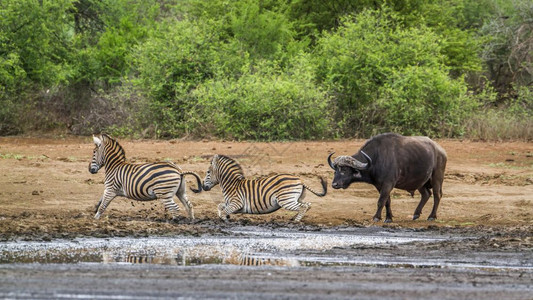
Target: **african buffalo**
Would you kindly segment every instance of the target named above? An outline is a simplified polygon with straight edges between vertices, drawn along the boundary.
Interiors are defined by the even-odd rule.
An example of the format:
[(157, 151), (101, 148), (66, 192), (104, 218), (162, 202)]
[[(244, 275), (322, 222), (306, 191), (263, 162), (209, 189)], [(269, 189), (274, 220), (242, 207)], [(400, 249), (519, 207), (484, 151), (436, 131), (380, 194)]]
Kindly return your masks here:
[(341, 188), (345, 189), (353, 182), (364, 182), (374, 185), (380, 194), (376, 213), (373, 218), (374, 222), (381, 220), (381, 213), (384, 205), (386, 209), (386, 218), (384, 222), (392, 222), (392, 213), (390, 205), (390, 192), (395, 188), (405, 190), (413, 194), (416, 189), (421, 193), (421, 199), (413, 215), (413, 220), (418, 219), (424, 206), (431, 195), (431, 189), (433, 189), (434, 199), (433, 208), (427, 220), (431, 221), (437, 219), (437, 210), (442, 194), (442, 186), (447, 159), (447, 155), (443, 148), (427, 137), (410, 137), (392, 133), (384, 133), (376, 136), (368, 140), (354, 156), (340, 156), (331, 161), (332, 152), (328, 157), (328, 162), (331, 168), (335, 170), (332, 186), (335, 190)]

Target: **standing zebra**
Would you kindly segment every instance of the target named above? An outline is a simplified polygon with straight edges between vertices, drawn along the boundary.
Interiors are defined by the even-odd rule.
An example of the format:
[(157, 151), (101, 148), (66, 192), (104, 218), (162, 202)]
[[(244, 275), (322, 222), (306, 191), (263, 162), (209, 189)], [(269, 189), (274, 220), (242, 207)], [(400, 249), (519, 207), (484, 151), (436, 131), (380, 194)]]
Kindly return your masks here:
[(178, 218), (179, 206), (173, 201), (173, 196), (176, 195), (185, 207), (188, 212), (190, 218), (194, 220), (194, 214), (192, 205), (187, 198), (186, 193), (186, 184), (182, 177), (185, 175), (195, 175), (198, 185), (198, 190), (190, 189), (197, 194), (202, 191), (201, 184), (201, 180), (197, 174), (193, 172), (184, 172), (177, 166), (170, 162), (163, 162), (134, 164), (125, 162), (125, 152), (118, 142), (106, 134), (99, 136), (93, 136), (93, 140), (96, 146), (93, 152), (92, 160), (89, 166), (89, 172), (93, 174), (97, 173), (102, 166), (105, 168), (105, 187), (104, 192), (100, 200), (96, 206), (94, 219), (98, 219), (102, 215), (109, 204), (117, 195), (140, 201), (146, 201), (158, 199), (162, 201), (166, 209), (172, 213), (174, 220)]
[(326, 196), (327, 190), (327, 185), (324, 179), (320, 178), (323, 189), (323, 193), (318, 193), (313, 190), (302, 182), (300, 178), (291, 175), (281, 174), (255, 179), (245, 179), (241, 166), (231, 158), (221, 155), (215, 155), (212, 159), (202, 186), (204, 190), (209, 191), (211, 188), (220, 183), (225, 202), (218, 205), (218, 213), (220, 218), (227, 220), (232, 213), (264, 214), (273, 212), (282, 207), (291, 211), (298, 211), (298, 214), (292, 220), (299, 222), (310, 207), (311, 203), (301, 201), (305, 198), (305, 189), (320, 197)]

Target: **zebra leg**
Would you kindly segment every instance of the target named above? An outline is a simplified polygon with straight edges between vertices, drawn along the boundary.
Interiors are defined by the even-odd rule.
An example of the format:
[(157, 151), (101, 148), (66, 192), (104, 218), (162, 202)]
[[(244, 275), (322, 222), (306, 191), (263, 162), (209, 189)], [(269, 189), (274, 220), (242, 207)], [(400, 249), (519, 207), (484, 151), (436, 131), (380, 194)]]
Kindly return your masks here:
[(242, 201), (236, 200), (232, 200), (228, 203), (220, 203), (218, 206), (218, 213), (219, 217), (225, 221), (229, 220), (229, 215), (240, 210), (241, 210), (244, 205)]
[(294, 218), (293, 220), (296, 222), (300, 222), (303, 217), (308, 210), (310, 209), (311, 205), (311, 203), (309, 202), (303, 202), (303, 198), (304, 199), (306, 195), (306, 191), (304, 188), (301, 195), (296, 202), (301, 205), (300, 206), (298, 209), (298, 213)]
[(227, 221), (229, 219), (229, 215), (225, 212), (226, 207), (226, 203), (221, 203), (217, 206), (218, 214), (218, 215), (222, 220)]
[(159, 191), (154, 191), (155, 194), (157, 198), (158, 199), (163, 203), (166, 209), (167, 210), (172, 214), (172, 218), (174, 221), (179, 220), (179, 206), (174, 202), (173, 198), (176, 193), (174, 189), (173, 190), (163, 193), (157, 192)]
[(311, 205), (311, 203), (307, 202), (305, 203), (301, 203), (301, 205), (298, 210), (298, 214), (295, 216), (293, 220), (296, 222), (300, 222), (303, 217), (308, 210), (310, 209)]
[(299, 223), (305, 214), (311, 207), (311, 203), (307, 202), (302, 202), (306, 195), (304, 188), (301, 193), (297, 198), (293, 195), (289, 195), (289, 197), (285, 196), (285, 197), (282, 196), (278, 197), (278, 201), (279, 205), (285, 209), (292, 211), (298, 211), (298, 215), (294, 216), (292, 220)]
[(97, 213), (100, 206), (103, 200), (103, 195), (102, 195), (99, 201), (96, 205), (94, 211), (95, 215)]
[(99, 219), (102, 214), (103, 214), (107, 207), (110, 203), (116, 196), (116, 194), (115, 193), (108, 190), (105, 190), (98, 204), (97, 203), (96, 213), (94, 217), (95, 219)]
[(190, 219), (195, 219), (194, 215), (194, 211), (193, 207), (191, 203), (188, 199), (186, 193), (186, 185), (184, 180), (182, 180), (179, 188), (176, 194), (178, 198), (184, 206), (188, 213)]

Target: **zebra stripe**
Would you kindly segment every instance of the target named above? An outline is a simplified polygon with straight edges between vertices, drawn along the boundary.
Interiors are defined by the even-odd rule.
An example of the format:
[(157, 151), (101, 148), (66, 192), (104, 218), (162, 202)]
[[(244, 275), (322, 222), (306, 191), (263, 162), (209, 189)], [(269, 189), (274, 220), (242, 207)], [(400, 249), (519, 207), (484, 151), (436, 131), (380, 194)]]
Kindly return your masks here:
[(193, 207), (186, 195), (186, 184), (182, 177), (186, 175), (191, 175), (195, 176), (199, 187), (197, 190), (192, 189), (193, 192), (197, 193), (201, 192), (201, 180), (197, 174), (193, 172), (184, 172), (177, 166), (170, 162), (161, 162), (137, 164), (133, 164), (125, 162), (126, 158), (124, 150), (117, 141), (105, 134), (99, 136), (93, 136), (93, 140), (96, 146), (93, 152), (92, 160), (89, 166), (89, 171), (94, 174), (103, 166), (105, 170), (104, 193), (96, 206), (94, 219), (98, 219), (102, 215), (109, 204), (117, 196), (121, 196), (140, 201), (148, 201), (157, 199), (161, 200), (167, 210), (171, 212), (174, 220), (178, 218), (179, 206), (172, 200), (175, 194), (187, 210), (190, 219), (194, 219)]
[(224, 221), (233, 213), (264, 214), (273, 212), (282, 207), (291, 211), (298, 211), (298, 214), (294, 217), (294, 221), (299, 222), (312, 204), (308, 202), (303, 202), (305, 195), (305, 189), (320, 197), (326, 196), (327, 190), (327, 185), (324, 179), (320, 178), (323, 189), (323, 193), (318, 193), (303, 183), (301, 179), (293, 175), (281, 174), (255, 179), (246, 179), (241, 167), (237, 162), (230, 158), (222, 155), (215, 155), (212, 159), (204, 180), (202, 188), (207, 191), (216, 185), (220, 184), (225, 202), (218, 204), (218, 214)]

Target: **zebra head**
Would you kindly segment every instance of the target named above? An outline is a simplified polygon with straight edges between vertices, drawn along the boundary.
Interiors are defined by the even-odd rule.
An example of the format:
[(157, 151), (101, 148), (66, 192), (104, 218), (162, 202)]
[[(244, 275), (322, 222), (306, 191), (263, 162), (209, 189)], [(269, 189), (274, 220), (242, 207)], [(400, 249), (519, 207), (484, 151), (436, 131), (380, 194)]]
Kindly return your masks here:
[(218, 178), (216, 171), (216, 168), (218, 159), (218, 155), (215, 155), (212, 159), (209, 168), (206, 173), (206, 175), (203, 181), (202, 189), (206, 191), (208, 191), (219, 183)]
[(93, 135), (93, 139), (95, 146), (92, 159), (89, 165), (89, 172), (95, 175), (98, 171), (104, 164), (105, 159), (104, 156), (105, 150), (104, 152), (105, 147), (103, 144), (103, 137), (98, 137)]

